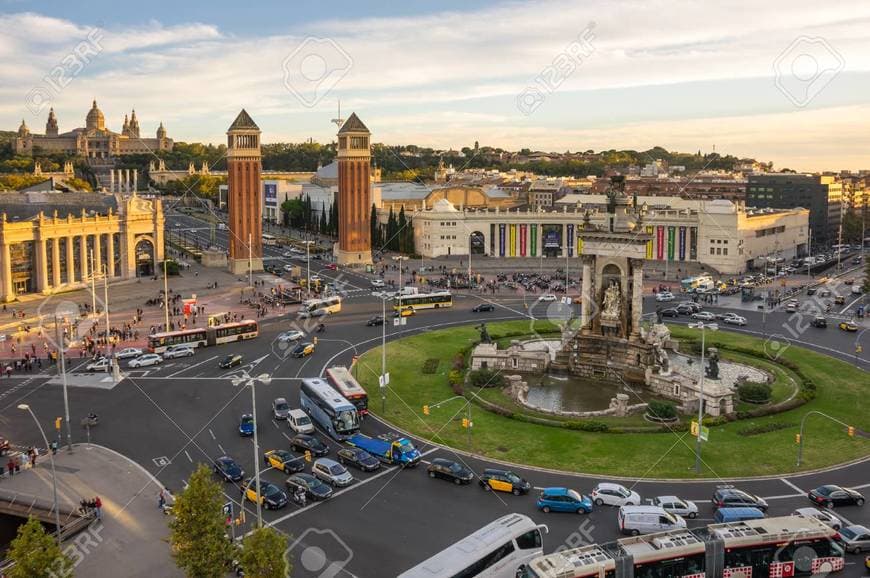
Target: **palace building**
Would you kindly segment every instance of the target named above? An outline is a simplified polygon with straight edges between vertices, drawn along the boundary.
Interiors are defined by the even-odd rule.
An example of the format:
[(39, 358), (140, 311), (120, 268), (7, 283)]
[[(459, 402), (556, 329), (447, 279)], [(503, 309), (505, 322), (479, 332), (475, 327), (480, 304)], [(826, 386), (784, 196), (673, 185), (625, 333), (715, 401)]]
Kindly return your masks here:
[(98, 279), (107, 274), (109, 280), (128, 279), (153, 275), (157, 265), (164, 257), (164, 218), (161, 200), (129, 195), (75, 192), (4, 192), (0, 193), (0, 301), (9, 302), (22, 295), (37, 293), (45, 295), (86, 286), (94, 275)]
[(141, 137), (139, 122), (134, 109), (129, 118), (125, 115), (121, 133), (114, 132), (106, 128), (104, 115), (94, 100), (91, 108), (86, 115), (85, 126), (63, 133), (59, 132), (58, 120), (52, 108), (49, 112), (44, 134), (32, 134), (23, 119), (18, 131), (17, 136), (12, 142), (14, 153), (21, 155), (32, 155), (35, 147), (46, 154), (59, 153), (84, 157), (106, 159), (131, 154), (147, 154), (159, 151), (171, 151), (173, 147), (173, 140), (167, 137), (167, 133), (161, 122), (157, 129), (155, 138)]

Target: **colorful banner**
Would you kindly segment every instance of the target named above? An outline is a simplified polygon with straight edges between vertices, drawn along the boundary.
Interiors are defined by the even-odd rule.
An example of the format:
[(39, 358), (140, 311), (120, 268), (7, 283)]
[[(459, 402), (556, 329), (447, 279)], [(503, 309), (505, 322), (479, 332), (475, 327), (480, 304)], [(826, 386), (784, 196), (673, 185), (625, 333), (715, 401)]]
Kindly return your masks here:
[(568, 253), (569, 258), (574, 256), (574, 224), (567, 224), (567, 242), (566, 246)]
[(650, 260), (653, 259), (653, 246), (654, 248), (653, 234), (656, 227), (649, 225), (646, 228), (646, 233), (650, 235), (650, 240), (646, 244), (646, 259)]
[(679, 260), (684, 261), (686, 257), (686, 226), (679, 226)]
[(530, 227), (530, 245), (531, 243), (530, 251), (530, 255), (533, 257), (537, 256), (537, 249), (538, 229), (538, 225), (533, 223)]
[(664, 226), (659, 225), (661, 226), (657, 226), (656, 235), (656, 260), (664, 260)]
[(667, 252), (667, 257), (669, 261), (673, 261), (675, 254), (675, 226), (668, 226)]
[(519, 225), (520, 231), (520, 256), (525, 257), (527, 253), (527, 232), (528, 226), (524, 224)]
[(583, 254), (583, 239), (578, 234), (577, 243), (577, 254), (578, 256)]
[(505, 255), (505, 249), (506, 241), (505, 243), (506, 228), (506, 224), (499, 224), (499, 256), (504, 257)]
[(691, 261), (695, 261), (698, 259), (697, 252), (697, 228), (692, 226), (689, 230), (689, 258)]
[(512, 257), (516, 256), (517, 242), (517, 224), (510, 224), (510, 242), (509, 249), (510, 247), (509, 255)]

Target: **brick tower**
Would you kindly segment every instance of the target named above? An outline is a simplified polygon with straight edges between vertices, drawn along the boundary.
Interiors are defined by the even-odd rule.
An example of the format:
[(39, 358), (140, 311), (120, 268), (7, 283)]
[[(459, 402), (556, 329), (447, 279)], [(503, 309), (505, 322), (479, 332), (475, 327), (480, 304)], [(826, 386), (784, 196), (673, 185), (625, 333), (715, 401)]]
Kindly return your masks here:
[(372, 264), (370, 227), (371, 199), (370, 168), (371, 155), (370, 148), (370, 132), (354, 112), (338, 131), (338, 186), (339, 208), (339, 240), (336, 255), (338, 263), (348, 265)]
[(250, 270), (257, 271), (262, 270), (262, 208), (260, 191), (261, 187), (261, 164), (260, 129), (243, 108), (228, 130), (227, 153), (229, 225), (229, 269), (234, 274), (245, 274)]

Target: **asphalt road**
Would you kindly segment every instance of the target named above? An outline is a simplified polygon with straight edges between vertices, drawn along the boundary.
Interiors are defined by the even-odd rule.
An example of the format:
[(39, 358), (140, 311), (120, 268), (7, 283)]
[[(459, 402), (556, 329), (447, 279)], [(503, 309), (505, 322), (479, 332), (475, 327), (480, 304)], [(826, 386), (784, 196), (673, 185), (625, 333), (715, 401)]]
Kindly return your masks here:
[[(231, 455), (252, 475), (255, 459), (252, 439), (238, 436), (238, 417), (251, 411), (251, 390), (232, 383), (240, 368), (224, 371), (217, 367), (218, 360), (229, 352), (244, 354), (244, 370), (253, 375), (268, 373), (274, 375), (271, 384), (256, 386), (260, 449), (288, 448), (289, 428), (270, 419), (271, 400), (282, 396), (298, 407), (300, 378), (320, 375), (328, 365), (350, 365), (351, 357), (380, 343), (381, 328), (364, 326), (365, 320), (381, 311), (381, 300), (371, 296), (365, 275), (321, 270), (319, 274), (342, 285), (347, 293), (342, 312), (329, 318), (314, 355), (304, 359), (285, 358), (282, 351), (271, 349), (275, 334), (292, 327), (294, 316), (262, 322), (260, 337), (252, 341), (203, 349), (190, 359), (169, 360), (159, 367), (129, 371), (129, 378), (112, 389), (70, 388), (70, 407), (73, 425), (90, 410), (102, 415), (102, 423), (91, 431), (91, 440), (126, 454), (152, 472), (171, 490), (178, 491), (197, 464), (224, 454)], [(316, 544), (341, 568), (337, 576), (381, 577), (397, 574), (498, 517), (511, 512), (524, 513), (549, 526), (544, 549), (549, 553), (561, 545), (608, 541), (618, 538), (615, 509), (603, 507), (586, 516), (538, 513), (534, 505), (536, 489), (528, 497), (484, 492), (476, 486), (460, 487), (426, 477), (425, 464), (415, 469), (384, 468), (369, 475), (352, 470), (357, 481), (327, 501), (264, 512), (264, 519), (299, 540), (294, 553), (299, 561), (302, 547)], [(46, 384), (46, 377), (0, 379), (1, 434), (24, 446), (40, 442), (29, 416), (13, 408), (25, 399), (48, 428), (54, 416), (63, 415), (61, 387)], [(771, 515), (782, 515), (809, 504), (804, 492), (826, 482), (868, 489), (870, 485), (870, 461), (824, 473), (735, 482), (739, 487), (768, 499)], [(670, 493), (699, 502), (701, 517), (689, 522), (690, 527), (711, 523), (710, 497), (719, 482), (663, 482), (629, 479), (622, 481), (645, 498)], [(830, 327), (825, 330), (808, 329), (790, 336), (788, 341), (849, 360), (867, 369), (867, 359), (852, 356), (855, 340), (864, 337)], [(421, 312), (401, 328), (387, 327), (387, 339), (470, 321), (469, 310), (481, 297), (458, 295), (452, 310)], [(569, 486), (587, 494), (600, 478), (525, 468), (513, 468), (536, 487)], [(759, 336), (770, 335), (793, 322), (785, 312), (762, 313), (746, 310), (748, 324), (745, 328), (722, 327)], [(497, 309), (480, 317), (489, 320), (524, 317), (523, 297), (503, 296), (495, 300)], [(225, 483), (225, 493), (237, 512), (244, 505), (247, 523), (237, 531), (246, 531), (256, 517), (251, 503), (241, 503), (239, 488)], [(837, 509), (836, 513), (849, 523), (870, 524), (870, 506)], [(456, 452), (417, 441), (426, 462), (438, 456), (457, 459)], [(363, 433), (380, 436), (392, 430), (372, 417), (363, 424)], [(849, 556), (846, 576), (861, 576), (858, 556)], [(462, 455), (462, 459), (476, 472), (493, 463)], [(263, 478), (282, 486), (285, 474), (263, 469)], [(538, 304), (529, 310), (537, 317), (546, 317), (546, 304)], [(84, 441), (85, 431), (75, 425), (72, 430), (75, 441)], [(268, 247), (268, 254), (281, 263), (280, 250)], [(293, 576), (313, 576), (319, 573), (305, 573), (299, 563)], [(648, 314), (656, 310), (654, 301), (644, 302)], [(80, 370), (80, 360), (72, 360), (71, 371)], [(334, 453), (338, 445), (322, 436)]]

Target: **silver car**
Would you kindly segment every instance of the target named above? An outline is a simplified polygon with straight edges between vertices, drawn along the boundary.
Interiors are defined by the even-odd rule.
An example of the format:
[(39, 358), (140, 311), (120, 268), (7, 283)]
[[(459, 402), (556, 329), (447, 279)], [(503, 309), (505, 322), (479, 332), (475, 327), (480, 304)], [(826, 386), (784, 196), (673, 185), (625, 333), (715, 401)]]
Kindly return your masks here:
[(344, 466), (333, 460), (328, 458), (318, 458), (312, 466), (312, 471), (313, 475), (322, 481), (333, 486), (342, 487), (350, 485), (355, 480), (350, 473)]
[(275, 420), (286, 420), (288, 417), (290, 411), (290, 407), (285, 398), (279, 397), (280, 398), (275, 398), (272, 404), (273, 416)]
[(835, 530), (839, 530), (843, 524), (839, 518), (827, 511), (816, 508), (807, 507), (796, 509), (793, 513), (793, 515), (809, 518), (814, 518), (822, 522)]
[(853, 525), (840, 529), (839, 534), (847, 552), (856, 553), (863, 551), (870, 551), (870, 529), (861, 525)]

